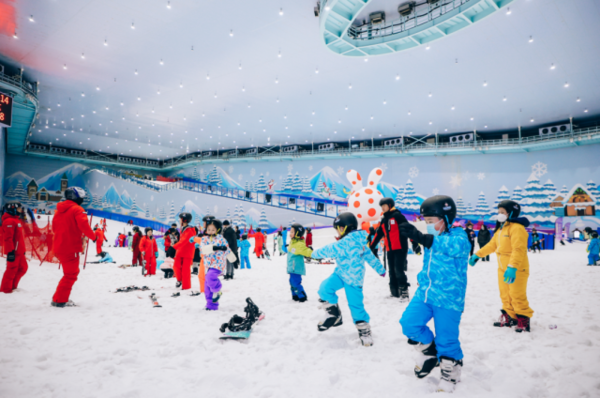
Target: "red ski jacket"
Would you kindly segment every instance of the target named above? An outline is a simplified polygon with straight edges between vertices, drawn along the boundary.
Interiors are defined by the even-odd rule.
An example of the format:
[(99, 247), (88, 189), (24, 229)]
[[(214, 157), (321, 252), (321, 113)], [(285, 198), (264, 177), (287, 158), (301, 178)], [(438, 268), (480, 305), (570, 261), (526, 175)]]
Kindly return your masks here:
[(144, 235), (141, 240), (139, 247), (140, 252), (144, 253), (143, 258), (148, 264), (156, 264), (156, 259), (155, 254), (158, 250), (156, 240), (153, 238), (151, 239)]
[(101, 245), (105, 240), (105, 236), (104, 233), (101, 229), (97, 229), (94, 231), (96, 238), (95, 238), (98, 244), (99, 241)]
[(307, 233), (306, 236), (306, 246), (312, 246), (312, 233)]
[(140, 247), (140, 244), (142, 237), (143, 236), (139, 233), (135, 233), (133, 237), (132, 246), (132, 248), (134, 252), (139, 251)]
[(258, 232), (251, 234), (248, 235), (248, 238), (254, 238), (255, 240), (255, 248), (254, 252), (258, 251), (257, 250), (257, 248), (261, 248), (261, 251), (265, 241), (265, 237), (262, 232)]
[(86, 213), (83, 208), (72, 201), (67, 200), (57, 204), (57, 209), (53, 218), (52, 227), (55, 234), (54, 251), (56, 255), (69, 256), (73, 256), (77, 253), (81, 252), (83, 247), (82, 242), (83, 234), (92, 240), (96, 240), (96, 236), (90, 227)]
[(196, 231), (194, 227), (188, 225), (181, 230), (180, 240), (172, 246), (176, 251), (176, 257), (185, 258), (193, 258), (195, 250), (195, 243), (189, 243), (190, 238), (196, 236)]
[(165, 234), (164, 237), (164, 242), (165, 252), (167, 251), (169, 247), (171, 247), (172, 244), (171, 239), (169, 234)]
[(25, 246), (23, 224), (24, 223), (19, 216), (15, 216), (5, 213), (2, 217), (3, 238), (4, 242), (3, 246), (4, 248), (4, 254), (8, 254), (14, 250), (16, 255), (25, 254)]
[(375, 236), (370, 245), (371, 248), (376, 247), (380, 240), (384, 237), (385, 246), (387, 251), (403, 250), (408, 251), (407, 237), (401, 236), (398, 226), (401, 224), (408, 222), (401, 212), (394, 208), (385, 213), (379, 227), (377, 228)]

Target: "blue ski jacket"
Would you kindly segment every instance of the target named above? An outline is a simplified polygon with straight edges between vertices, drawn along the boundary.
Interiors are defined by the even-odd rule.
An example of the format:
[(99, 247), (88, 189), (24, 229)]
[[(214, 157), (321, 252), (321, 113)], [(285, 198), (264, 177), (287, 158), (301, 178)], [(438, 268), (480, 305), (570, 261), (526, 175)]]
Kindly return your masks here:
[(238, 240), (238, 246), (241, 250), (241, 256), (245, 257), (249, 256), (249, 250), (251, 246), (250, 242), (247, 240)]
[(362, 287), (364, 283), (365, 268), (364, 263), (366, 262), (380, 275), (384, 274), (385, 270), (381, 263), (372, 253), (368, 245), (367, 232), (360, 230), (350, 232), (350, 233), (338, 241), (316, 250), (312, 254), (312, 258), (318, 259), (323, 258), (335, 258), (337, 265), (334, 271), (346, 284), (357, 287)]
[(594, 238), (596, 239), (591, 239), (589, 244), (588, 247), (588, 251), (590, 254), (594, 254), (596, 255), (600, 254), (600, 242), (598, 238)]
[(417, 277), (419, 286), (414, 297), (434, 306), (461, 312), (464, 310), (467, 281), (468, 260), (471, 247), (468, 237), (463, 228), (453, 228), (448, 232), (435, 237), (431, 249), (425, 249), (424, 262), (423, 268)]

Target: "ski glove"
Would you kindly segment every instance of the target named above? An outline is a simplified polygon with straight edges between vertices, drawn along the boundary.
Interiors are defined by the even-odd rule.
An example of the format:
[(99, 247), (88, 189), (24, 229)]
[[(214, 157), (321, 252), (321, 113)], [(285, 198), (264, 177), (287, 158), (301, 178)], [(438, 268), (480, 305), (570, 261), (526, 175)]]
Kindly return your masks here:
[(237, 258), (233, 252), (231, 252), (226, 256), (227, 260), (231, 263), (235, 263), (237, 260)]
[(14, 262), (15, 260), (16, 255), (14, 250), (7, 254), (7, 262)]
[(506, 270), (504, 274), (504, 282), (508, 284), (511, 284), (515, 282), (517, 269), (509, 265)]
[(155, 258), (158, 258), (159, 254), (159, 252), (155, 252)]
[(206, 245), (201, 247), (201, 251), (203, 255), (209, 255), (213, 253), (214, 252), (213, 247), (212, 245)]
[(474, 266), (480, 259), (480, 257), (475, 254), (469, 258), (468, 264), (471, 266)]
[(413, 241), (412, 243), (412, 247), (413, 251), (416, 255), (422, 255), (420, 245), (416, 242)]
[(194, 243), (194, 241), (196, 237), (192, 237), (189, 239), (189, 243)]
[(434, 236), (429, 234), (423, 234), (415, 227), (411, 223), (406, 222), (401, 224), (398, 226), (400, 233), (415, 242), (422, 245), (427, 248), (431, 248), (433, 244)]

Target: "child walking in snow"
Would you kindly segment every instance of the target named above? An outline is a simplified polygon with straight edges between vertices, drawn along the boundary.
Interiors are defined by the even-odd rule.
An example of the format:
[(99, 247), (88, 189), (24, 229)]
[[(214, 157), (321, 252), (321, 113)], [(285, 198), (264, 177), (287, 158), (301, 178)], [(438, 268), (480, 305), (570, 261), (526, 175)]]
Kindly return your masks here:
[(210, 310), (214, 311), (218, 310), (219, 304), (218, 302), (222, 294), (221, 289), (222, 285), (219, 277), (225, 268), (227, 258), (231, 262), (235, 261), (235, 255), (231, 252), (225, 239), (220, 234), (222, 231), (222, 222), (216, 219), (212, 219), (208, 221), (204, 236), (190, 239), (190, 241), (196, 242), (200, 245), (204, 266), (208, 269), (205, 280), (205, 284), (206, 310)]
[(594, 266), (598, 264), (596, 264), (600, 259), (600, 242), (598, 238), (598, 232), (591, 232), (591, 239), (587, 249), (588, 253), (588, 266)]
[(240, 241), (238, 241), (238, 246), (241, 250), (240, 257), (241, 264), (240, 269), (245, 269), (247, 264), (247, 269), (251, 269), (251, 266), (249, 256), (249, 250), (251, 246), (250, 242), (246, 239), (249, 237), (245, 234), (242, 236)]
[(287, 252), (287, 271), (290, 276), (289, 280), (292, 294), (292, 300), (300, 302), (304, 302), (307, 300), (307, 296), (302, 284), (302, 276), (306, 274), (304, 257), (310, 257), (312, 253), (312, 250), (306, 247), (303, 236), (305, 232), (305, 228), (301, 225), (295, 222), (290, 229), (291, 240)]
[[(461, 228), (450, 228), (456, 215), (456, 205), (451, 197), (440, 195), (428, 198), (421, 205), (420, 212), (427, 224), (427, 234), (420, 233), (414, 225), (407, 223), (400, 225), (400, 233), (425, 247), (423, 268), (417, 277), (419, 286), (417, 291), (404, 312), (400, 321), (404, 335), (408, 338), (408, 344), (412, 345), (420, 354), (414, 369), (415, 375), (419, 378), (425, 377), (439, 364), (442, 376), (437, 389), (442, 392), (452, 392), (461, 375), (463, 355), (459, 339), (459, 328), (465, 300), (467, 281), (467, 263), (471, 245), (467, 233)], [(435, 328), (435, 337), (427, 324), (433, 317)]]
[(345, 291), (352, 318), (357, 328), (363, 346), (371, 346), (373, 342), (369, 322), (370, 318), (364, 307), (363, 287), (364, 283), (365, 267), (363, 263), (367, 262), (380, 276), (385, 277), (385, 270), (380, 262), (373, 254), (368, 244), (366, 231), (358, 230), (358, 221), (354, 214), (347, 212), (339, 215), (334, 221), (333, 226), (339, 235), (338, 241), (314, 251), (311, 257), (316, 259), (329, 258), (335, 258), (337, 265), (333, 274), (321, 283), (318, 293), (320, 297), (321, 306), (326, 312), (326, 316), (318, 325), (318, 331), (325, 331), (332, 327), (342, 326), (342, 316), (338, 304), (337, 291), (343, 288)]
[(284, 247), (284, 243), (283, 238), (282, 231), (279, 231), (277, 234), (277, 240), (276, 238), (278, 250), (280, 256), (284, 254), (285, 254)]

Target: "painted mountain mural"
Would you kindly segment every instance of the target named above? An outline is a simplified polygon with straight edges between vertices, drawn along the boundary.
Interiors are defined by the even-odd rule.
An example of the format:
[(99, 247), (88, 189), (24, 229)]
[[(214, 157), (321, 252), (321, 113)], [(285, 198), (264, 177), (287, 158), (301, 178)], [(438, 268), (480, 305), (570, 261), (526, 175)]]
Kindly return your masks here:
[(13, 190), (17, 187), (20, 182), (24, 188), (33, 179), (23, 172), (16, 172), (4, 179), (4, 190), (3, 194), (5, 195), (10, 189), (14, 189)]
[(85, 187), (85, 180), (82, 178), (84, 173), (89, 170), (89, 168), (78, 163), (73, 163), (45, 176), (37, 181), (39, 189), (44, 188), (49, 191), (56, 191), (61, 189), (61, 179), (66, 175), (69, 186), (74, 186)]

